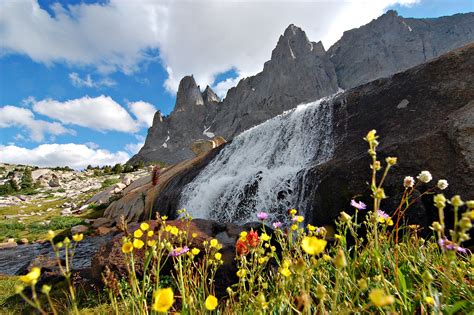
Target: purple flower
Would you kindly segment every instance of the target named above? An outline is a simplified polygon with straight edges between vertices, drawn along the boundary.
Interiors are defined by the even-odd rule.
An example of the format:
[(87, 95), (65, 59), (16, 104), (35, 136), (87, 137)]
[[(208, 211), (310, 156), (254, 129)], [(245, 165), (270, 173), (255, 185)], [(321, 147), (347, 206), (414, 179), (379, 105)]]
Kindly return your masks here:
[(280, 229), (282, 226), (282, 222), (275, 222), (272, 224), (275, 229)]
[(174, 249), (170, 252), (170, 256), (177, 257), (189, 251), (189, 247), (187, 246), (183, 246), (185, 247), (179, 247)]
[(464, 248), (449, 240), (445, 238), (440, 238), (438, 241), (439, 246), (443, 249), (446, 250), (455, 250), (462, 253), (467, 253), (467, 250)]
[(268, 213), (264, 212), (260, 212), (257, 214), (257, 218), (262, 221), (265, 221), (269, 217)]
[(382, 210), (378, 210), (377, 212), (378, 216), (380, 219), (384, 219), (385, 220), (389, 218), (389, 215), (383, 211)]
[(359, 210), (365, 210), (366, 208), (366, 203), (365, 205), (362, 201), (358, 202), (357, 202), (353, 199), (352, 199), (350, 204), (354, 207)]

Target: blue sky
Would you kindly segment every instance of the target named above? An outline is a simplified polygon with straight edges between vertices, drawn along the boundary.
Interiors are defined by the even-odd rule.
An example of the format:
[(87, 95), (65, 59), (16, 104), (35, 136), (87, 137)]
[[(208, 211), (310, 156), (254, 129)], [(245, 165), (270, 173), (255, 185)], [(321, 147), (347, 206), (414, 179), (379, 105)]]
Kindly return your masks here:
[[(209, 83), (221, 96), (241, 78), (259, 72), (287, 24), (294, 23), (306, 30), (310, 40), (322, 40), (327, 49), (345, 30), (365, 24), (389, 9), (395, 9), (404, 17), (435, 17), (473, 11), (473, 1), (367, 0), (363, 3), (342, 1), (335, 4), (316, 2), (270, 4), (266, 2), (248, 3), (233, 8), (234, 3), (220, 3), (207, 0), (194, 2), (142, 1), (131, 2), (123, 0), (106, 1), (0, 0), (0, 150), (0, 162), (37, 164), (44, 166), (65, 165), (80, 168), (88, 164), (107, 164), (126, 161), (142, 145), (155, 110), (168, 115), (173, 108), (177, 86), (182, 75), (193, 74), (203, 90)], [(264, 24), (261, 20), (263, 10), (267, 16)]]

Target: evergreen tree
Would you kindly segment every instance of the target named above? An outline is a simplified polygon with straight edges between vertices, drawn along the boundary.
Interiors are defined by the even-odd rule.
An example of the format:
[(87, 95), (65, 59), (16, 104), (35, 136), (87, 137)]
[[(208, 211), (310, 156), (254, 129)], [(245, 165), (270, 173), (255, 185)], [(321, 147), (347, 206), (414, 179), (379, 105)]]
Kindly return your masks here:
[(23, 172), (23, 174), (21, 178), (21, 189), (29, 189), (34, 187), (34, 181), (33, 181), (31, 169), (27, 167)]

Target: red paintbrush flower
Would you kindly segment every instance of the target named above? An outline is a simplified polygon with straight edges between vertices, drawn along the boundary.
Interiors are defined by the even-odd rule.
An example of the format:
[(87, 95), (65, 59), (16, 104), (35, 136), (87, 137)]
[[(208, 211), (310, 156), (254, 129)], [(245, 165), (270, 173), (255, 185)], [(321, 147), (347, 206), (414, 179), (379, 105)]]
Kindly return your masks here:
[(239, 255), (244, 255), (248, 254), (249, 250), (247, 245), (246, 242), (243, 241), (239, 239), (236, 244), (236, 250)]
[(257, 247), (259, 243), (259, 240), (258, 233), (252, 230), (247, 235), (247, 240), (248, 244), (252, 247)]

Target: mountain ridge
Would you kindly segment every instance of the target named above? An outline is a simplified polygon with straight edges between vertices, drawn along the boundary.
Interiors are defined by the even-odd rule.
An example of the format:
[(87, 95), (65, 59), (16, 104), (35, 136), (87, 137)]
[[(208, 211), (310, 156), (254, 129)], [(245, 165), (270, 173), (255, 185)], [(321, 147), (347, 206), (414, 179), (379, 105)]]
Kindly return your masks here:
[(272, 52), (271, 59), (265, 63), (262, 71), (253, 76), (242, 79), (236, 86), (229, 89), (226, 97), (221, 102), (208, 85), (202, 94), (193, 78), (188, 76), (183, 78), (178, 91), (178, 96), (188, 93), (192, 94), (199, 103), (205, 103), (204, 98), (208, 99), (207, 103), (197, 109), (189, 104), (183, 104), (183, 99), (192, 105), (193, 97), (189, 98), (177, 97), (175, 108), (169, 116), (164, 117), (159, 113), (148, 133), (144, 146), (128, 163), (132, 163), (142, 160), (147, 162), (158, 161), (172, 164), (194, 156), (189, 146), (196, 140), (222, 136), (227, 139), (231, 139), (243, 131), (294, 107), (300, 103), (309, 102), (334, 93), (341, 87), (346, 89), (397, 73), (430, 60), (448, 51), (474, 41), (474, 13), (457, 14), (452, 16), (428, 19), (403, 18), (394, 10), (387, 13), (358, 28), (346, 31), (340, 39), (326, 51), (321, 42), (311, 42), (302, 29), (290, 23), (281, 36)]

